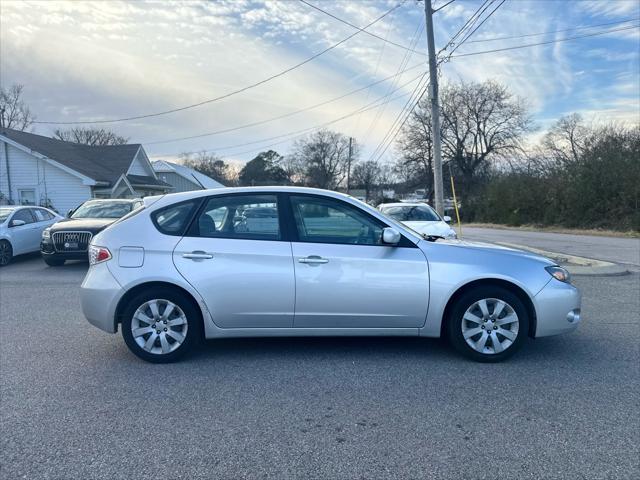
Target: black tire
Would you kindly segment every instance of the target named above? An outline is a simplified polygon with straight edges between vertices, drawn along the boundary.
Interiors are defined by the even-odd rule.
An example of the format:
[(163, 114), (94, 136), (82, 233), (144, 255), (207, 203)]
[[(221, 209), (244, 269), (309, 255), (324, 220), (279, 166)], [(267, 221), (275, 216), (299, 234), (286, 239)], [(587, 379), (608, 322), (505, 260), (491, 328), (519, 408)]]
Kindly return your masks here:
[(8, 265), (11, 261), (13, 257), (13, 252), (12, 247), (9, 241), (5, 240), (0, 240), (0, 267)]
[[(528, 310), (518, 296), (509, 290), (498, 286), (480, 286), (465, 293), (459, 297), (451, 310), (446, 326), (446, 334), (453, 347), (459, 352), (470, 359), (480, 362), (500, 362), (512, 356), (524, 343), (528, 334), (530, 321)], [(469, 322), (463, 318), (468, 309), (481, 299), (497, 299), (503, 301), (517, 314), (518, 320), (517, 336), (508, 347), (498, 353), (481, 353), (470, 346), (465, 339), (463, 333), (463, 322), (470, 330), (477, 322)], [(484, 327), (488, 324), (483, 322), (479, 326), (483, 331), (471, 337), (470, 341), (478, 340), (485, 335), (484, 331), (491, 331), (494, 327)], [(507, 341), (507, 337), (501, 335), (498, 330), (498, 340)], [(491, 344), (494, 340), (487, 340), (489, 350), (494, 348)], [(489, 320), (489, 325), (493, 325), (493, 320)], [(506, 314), (501, 312), (501, 316)], [(498, 329), (503, 328), (498, 325)]]
[(42, 256), (44, 260), (47, 265), (52, 267), (56, 267), (64, 265), (65, 261), (65, 259), (58, 258), (46, 256)]
[[(123, 311), (121, 329), (124, 340), (129, 349), (139, 358), (152, 363), (168, 363), (176, 361), (192, 351), (202, 341), (202, 319), (200, 311), (191, 299), (178, 290), (167, 287), (154, 287), (140, 293), (131, 299)], [(155, 299), (169, 301), (176, 305), (182, 312), (186, 318), (186, 333), (180, 345), (168, 353), (153, 353), (146, 350), (135, 340), (132, 330), (132, 325), (134, 315), (138, 309), (146, 303)], [(160, 337), (156, 334), (157, 340), (153, 341), (154, 348), (160, 348)], [(137, 338), (147, 340), (154, 334), (153, 332)], [(167, 341), (172, 342), (173, 338), (166, 334)], [(166, 325), (160, 325), (161, 335), (163, 330)], [(181, 333), (185, 330), (181, 330), (177, 333)]]

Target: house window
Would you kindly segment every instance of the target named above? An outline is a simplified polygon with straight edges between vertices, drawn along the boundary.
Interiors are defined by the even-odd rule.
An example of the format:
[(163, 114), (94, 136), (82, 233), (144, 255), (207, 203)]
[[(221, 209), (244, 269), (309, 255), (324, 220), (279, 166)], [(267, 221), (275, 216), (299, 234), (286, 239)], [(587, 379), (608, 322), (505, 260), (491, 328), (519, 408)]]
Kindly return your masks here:
[(36, 201), (35, 189), (18, 189), (18, 196), (20, 205), (35, 205)]

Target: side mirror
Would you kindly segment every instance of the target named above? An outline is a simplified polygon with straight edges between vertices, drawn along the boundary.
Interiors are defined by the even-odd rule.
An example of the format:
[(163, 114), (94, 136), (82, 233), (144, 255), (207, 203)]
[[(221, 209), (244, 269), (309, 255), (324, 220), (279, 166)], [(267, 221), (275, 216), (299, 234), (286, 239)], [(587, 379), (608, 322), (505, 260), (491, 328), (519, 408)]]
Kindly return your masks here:
[(74, 209), (70, 209), (70, 211), (69, 209), (66, 215), (67, 218), (70, 218), (74, 211)]
[(22, 220), (17, 219), (11, 221), (10, 227), (14, 227), (21, 226), (26, 224), (26, 222)]
[(443, 220), (447, 223), (451, 223), (452, 220), (450, 216), (445, 215), (444, 217), (443, 215)]
[(383, 243), (386, 244), (395, 245), (399, 243), (401, 239), (401, 235), (398, 231), (391, 227), (383, 228), (382, 239)]

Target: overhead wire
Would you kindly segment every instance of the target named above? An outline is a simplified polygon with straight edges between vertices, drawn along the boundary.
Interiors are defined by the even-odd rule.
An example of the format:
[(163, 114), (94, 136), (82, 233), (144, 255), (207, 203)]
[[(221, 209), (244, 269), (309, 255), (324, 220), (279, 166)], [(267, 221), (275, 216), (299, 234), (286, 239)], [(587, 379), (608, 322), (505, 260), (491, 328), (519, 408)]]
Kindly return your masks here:
[(404, 73), (423, 66), (423, 62), (411, 66), (399, 72), (381, 79), (359, 88), (350, 91), (337, 97), (290, 112), (280, 115), (262, 120), (228, 128), (218, 130), (195, 135), (179, 137), (175, 138), (148, 142), (142, 142), (146, 145), (152, 145), (170, 143), (186, 140), (189, 140), (233, 132), (252, 127), (262, 125), (289, 117), (321, 107), (345, 98), (361, 91), (369, 89), (374, 86), (383, 83)]
[(34, 123), (40, 124), (59, 125), (101, 124), (129, 121), (161, 116), (190, 109), (222, 100), (267, 83), (288, 73), (310, 62), (324, 54), (336, 48), (367, 29), (381, 20), (404, 4), (406, 0), (396, 5), (368, 24), (347, 37), (302, 61), (275, 74), (241, 88), (213, 98), (188, 105), (154, 113), (111, 119), (107, 119), (87, 121), (35, 121)]
[[(380, 106), (366, 131), (364, 135), (364, 143), (366, 143), (375, 127), (384, 113), (389, 102), (387, 101)], [(411, 45), (416, 46), (422, 35), (423, 27), (422, 20), (418, 25), (412, 37)], [(398, 72), (405, 68), (412, 55), (409, 51), (405, 53), (398, 68)], [(393, 89), (401, 77), (397, 77), (389, 88), (387, 94), (388, 98), (390, 96)]]
[[(249, 142), (245, 142), (240, 144), (223, 146), (212, 149), (206, 149), (203, 151), (220, 151), (229, 150), (255, 144), (263, 143), (272, 140), (299, 134), (310, 131), (317, 130), (351, 117), (367, 110), (375, 108), (379, 105), (381, 101), (386, 101), (386, 95), (385, 95), (356, 110), (338, 118), (322, 124), (283, 134)], [(423, 72), (422, 74), (414, 78), (403, 84), (394, 91), (396, 92), (404, 88), (419, 79), (423, 78), (425, 74)], [(198, 151), (184, 152), (185, 153), (196, 153), (204, 150), (196, 150)], [(395, 98), (400, 98), (407, 95), (406, 93)], [(175, 155), (175, 153), (167, 153), (166, 155)]]
[(488, 38), (472, 40), (469, 40), (465, 43), (482, 43), (502, 40), (523, 38), (547, 35), (578, 30), (591, 29), (606, 26), (628, 23), (640, 20), (640, 16), (635, 18), (610, 22), (568, 28), (550, 31), (508, 36), (499, 36)]
[(541, 42), (520, 45), (514, 46), (481, 51), (463, 53), (459, 54), (451, 55), (450, 58), (457, 58), (506, 51), (519, 49), (562, 42), (584, 38), (593, 37), (621, 31), (624, 31), (639, 28), (640, 25), (632, 25), (634, 26), (623, 27), (606, 31), (598, 32), (576, 36), (557, 39)]
[(332, 18), (340, 22), (358, 30), (370, 36), (383, 41), (394, 46), (398, 47), (411, 52), (426, 56), (425, 53), (406, 46), (387, 39), (366, 30), (327, 11), (305, 0), (298, 0), (302, 3)]
[[(507, 1), (503, 0), (477, 25), (476, 27), (467, 34), (464, 37), (461, 41), (457, 43), (453, 49), (449, 53), (449, 57), (461, 46), (480, 28), (481, 28), (484, 23)], [(488, 7), (493, 4), (493, 2), (487, 6)]]
[(411, 95), (394, 120), (391, 126), (381, 141), (371, 155), (369, 160), (373, 160), (377, 156), (376, 161), (379, 160), (386, 151), (393, 140), (397, 136), (398, 130), (392, 135), (391, 133), (404, 115), (405, 119), (400, 123), (402, 127), (406, 121), (405, 113), (409, 116), (419, 101), (414, 102), (413, 99), (418, 91), (422, 90), (418, 98), (421, 99), (430, 83), (428, 80), (424, 85), (421, 86), (423, 80), (426, 76), (428, 72), (425, 72), (413, 91)]

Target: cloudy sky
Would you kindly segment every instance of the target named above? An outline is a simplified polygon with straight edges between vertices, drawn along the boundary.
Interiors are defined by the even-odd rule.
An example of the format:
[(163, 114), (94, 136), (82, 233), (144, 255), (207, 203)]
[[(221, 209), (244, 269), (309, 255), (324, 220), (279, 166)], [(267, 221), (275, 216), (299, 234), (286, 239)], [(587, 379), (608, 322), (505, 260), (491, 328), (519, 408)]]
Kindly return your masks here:
[[(120, 119), (158, 113), (214, 99), (263, 81), (356, 34), (335, 48), (281, 76), (229, 97), (169, 114), (101, 125), (144, 145), (151, 158), (172, 158), (183, 152), (209, 150), (233, 161), (247, 161), (262, 149), (271, 148), (286, 154), (295, 138), (322, 124), (359, 140), (365, 160), (384, 139), (424, 72), (426, 45), (423, 4), (414, 0), (307, 0), (325, 11), (362, 28), (398, 4), (402, 5), (366, 30), (378, 36), (416, 51), (410, 51), (361, 32), (297, 0), (125, 1), (58, 1), (0, 0), (0, 81), (5, 88), (14, 83), (24, 84), (26, 100), (40, 122), (70, 122)], [(594, 121), (640, 122), (640, 28), (640, 4), (639, 0), (507, 0), (454, 55), (553, 41), (578, 36), (584, 38), (498, 52), (455, 57), (442, 65), (441, 82), (496, 79), (527, 100), (540, 132), (561, 115), (577, 111)], [(480, 0), (456, 0), (435, 14), (436, 46), (441, 49), (484, 1)], [(49, 135), (57, 125), (41, 123), (34, 126), (34, 133)], [(492, 0), (487, 14), (502, 0)], [(435, 9), (449, 0), (434, 0)], [(608, 34), (583, 37), (604, 31)]]

